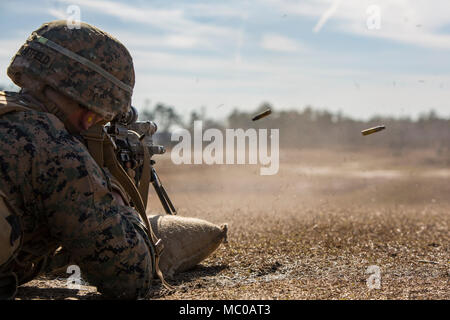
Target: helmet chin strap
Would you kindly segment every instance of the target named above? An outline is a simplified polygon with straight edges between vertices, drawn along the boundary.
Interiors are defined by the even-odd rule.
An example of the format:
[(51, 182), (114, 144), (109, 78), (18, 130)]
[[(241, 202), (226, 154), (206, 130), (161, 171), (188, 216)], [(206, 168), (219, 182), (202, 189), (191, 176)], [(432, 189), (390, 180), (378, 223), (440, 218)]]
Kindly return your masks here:
[(46, 87), (41, 90), (36, 91), (24, 88), (20, 92), (27, 96), (25, 97), (35, 104), (41, 111), (50, 113), (56, 116), (62, 122), (69, 133), (73, 135), (79, 134), (80, 130), (73, 126), (71, 122), (68, 121), (68, 115), (71, 110), (67, 105), (57, 104), (53, 100), (49, 99), (45, 93)]

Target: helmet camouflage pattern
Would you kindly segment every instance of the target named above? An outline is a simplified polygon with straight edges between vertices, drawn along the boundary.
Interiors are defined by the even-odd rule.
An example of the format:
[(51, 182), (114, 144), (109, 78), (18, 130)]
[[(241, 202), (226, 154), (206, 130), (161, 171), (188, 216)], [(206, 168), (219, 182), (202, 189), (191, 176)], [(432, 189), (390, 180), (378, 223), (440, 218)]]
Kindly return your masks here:
[(125, 46), (108, 34), (86, 23), (81, 23), (80, 28), (69, 28), (65, 20), (44, 23), (40, 28), (33, 32), (14, 57), (6, 72), (16, 85), (27, 88), (31, 83), (36, 83), (48, 85), (65, 95), (75, 100), (88, 109), (101, 115), (106, 120), (112, 120), (118, 113), (128, 111), (131, 105), (131, 98), (135, 80), (134, 68), (131, 56)]

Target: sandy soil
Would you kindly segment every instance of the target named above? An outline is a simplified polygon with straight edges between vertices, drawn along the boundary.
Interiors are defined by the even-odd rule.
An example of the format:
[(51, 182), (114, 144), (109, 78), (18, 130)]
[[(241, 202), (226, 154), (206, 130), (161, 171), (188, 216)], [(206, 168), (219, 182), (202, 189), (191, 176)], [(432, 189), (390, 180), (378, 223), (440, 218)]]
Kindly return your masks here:
[[(229, 225), (228, 244), (220, 246), (218, 250), (193, 270), (179, 274), (169, 282), (179, 287), (174, 293), (163, 290), (156, 280), (151, 299), (450, 299), (450, 257), (449, 253), (450, 191), (450, 154), (425, 150), (396, 153), (385, 150), (282, 150), (280, 154), (280, 170), (276, 176), (259, 176), (260, 165), (173, 165), (168, 155), (158, 158), (156, 168), (180, 215), (201, 218), (218, 224), (225, 222)], [(42, 276), (20, 287), (17, 299), (100, 299), (94, 287), (82, 286), (81, 290), (67, 289), (65, 274)], [(381, 288), (369, 288), (375, 275), (366, 272), (369, 266), (378, 266)], [(162, 209), (154, 193), (150, 197), (149, 213), (161, 213)]]

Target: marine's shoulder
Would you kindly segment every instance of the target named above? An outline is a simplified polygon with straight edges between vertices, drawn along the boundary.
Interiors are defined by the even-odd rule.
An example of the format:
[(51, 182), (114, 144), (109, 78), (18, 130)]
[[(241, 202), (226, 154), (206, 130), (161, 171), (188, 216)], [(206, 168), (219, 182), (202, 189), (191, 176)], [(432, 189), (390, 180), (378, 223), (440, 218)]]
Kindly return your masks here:
[(25, 102), (21, 100), (21, 94), (17, 92), (1, 91), (0, 92), (0, 107), (22, 107), (26, 108), (26, 106)]
[(26, 96), (18, 92), (14, 92), (0, 91), (0, 117), (5, 118), (16, 123), (25, 126), (36, 126), (36, 129), (41, 128), (45, 130), (50, 130), (55, 133), (58, 131), (66, 131), (63, 123), (53, 114), (45, 112), (39, 110), (39, 106), (34, 105)]

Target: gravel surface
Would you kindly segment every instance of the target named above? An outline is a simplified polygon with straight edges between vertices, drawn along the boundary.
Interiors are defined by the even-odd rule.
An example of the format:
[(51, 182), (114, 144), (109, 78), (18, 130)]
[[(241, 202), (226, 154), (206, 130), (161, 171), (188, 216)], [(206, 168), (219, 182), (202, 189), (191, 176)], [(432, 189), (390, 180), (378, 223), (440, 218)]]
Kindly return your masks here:
[[(450, 257), (449, 253), (450, 191), (450, 153), (437, 154), (430, 150), (398, 153), (392, 154), (385, 150), (369, 151), (318, 151), (310, 150), (294, 151), (282, 150), (280, 156), (280, 170), (276, 176), (259, 176), (259, 165), (210, 166), (204, 165), (173, 166), (168, 155), (158, 160), (157, 166), (161, 178), (178, 210), (180, 215), (201, 218), (217, 224), (226, 222), (229, 226), (228, 243), (223, 245), (193, 270), (179, 274), (168, 281), (178, 288), (173, 293), (161, 288), (157, 279), (150, 295), (150, 299), (450, 299)], [(41, 276), (19, 288), (17, 299), (101, 299), (94, 286), (83, 285), (80, 290), (68, 289), (66, 273)], [(150, 196), (149, 214), (163, 212), (153, 192)]]

